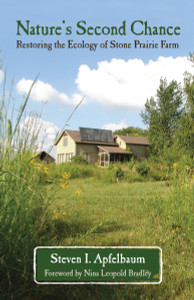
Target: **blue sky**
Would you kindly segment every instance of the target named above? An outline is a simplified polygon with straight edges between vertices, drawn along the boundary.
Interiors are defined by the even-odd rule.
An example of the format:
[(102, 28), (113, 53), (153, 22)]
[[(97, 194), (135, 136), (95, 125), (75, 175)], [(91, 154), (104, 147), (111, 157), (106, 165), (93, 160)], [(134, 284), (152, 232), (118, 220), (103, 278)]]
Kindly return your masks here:
[[(27, 112), (36, 111), (40, 112), (43, 105), (43, 111), (41, 115), (44, 131), (47, 135), (45, 147), (50, 143), (57, 130), (62, 128), (66, 120), (80, 99), (85, 95), (85, 101), (78, 109), (70, 121), (68, 128), (77, 130), (80, 126), (84, 127), (105, 128), (113, 129), (129, 126), (145, 127), (139, 114), (144, 107), (146, 99), (155, 95), (161, 77), (167, 77), (168, 81), (175, 79), (181, 83), (183, 79), (183, 72), (188, 69), (191, 73), (190, 66), (186, 58), (194, 48), (194, 41), (193, 37), (194, 27), (193, 9), (194, 5), (192, 0), (182, 1), (178, 0), (166, 1), (141, 0), (131, 1), (123, 0), (101, 1), (66, 1), (58, 0), (54, 1), (36, 0), (22, 1), (0, 0), (1, 13), (0, 26), (0, 57), (4, 59), (3, 73), (6, 66), (8, 83), (14, 78), (13, 98), (16, 107), (20, 105), (33, 79), (39, 74), (37, 84), (32, 92), (27, 108)], [(86, 27), (106, 26), (110, 27), (114, 26), (119, 27), (126, 21), (126, 35), (80, 35), (76, 34), (77, 22), (82, 20), (86, 21)], [(180, 35), (134, 35), (131, 31), (131, 24), (136, 20), (147, 21), (148, 26), (153, 27), (180, 27)], [(17, 19), (25, 24), (26, 20), (30, 20), (30, 26), (62, 26), (62, 35), (27, 35), (21, 29), (21, 35), (17, 36)], [(52, 50), (44, 49), (26, 49), (16, 48), (17, 39), (25, 43), (52, 43)], [(76, 43), (94, 43), (98, 44), (95, 52), (88, 49), (68, 49), (68, 39)], [(151, 43), (158, 44), (158, 48), (143, 49), (138, 46), (134, 47), (135, 40), (141, 43)], [(131, 48), (127, 49), (117, 48), (110, 48), (111, 40), (124, 45), (131, 43)], [(167, 44), (177, 44), (179, 48), (161, 48), (161, 40), (165, 40)], [(55, 49), (53, 44), (58, 41), (65, 44), (65, 49)], [(144, 29), (144, 25), (137, 23), (135, 29), (138, 33)], [(72, 32), (69, 36), (65, 34), (65, 26), (71, 26)], [(107, 48), (103, 49), (99, 45), (107, 41)], [(65, 24), (61, 24), (64, 19)]]

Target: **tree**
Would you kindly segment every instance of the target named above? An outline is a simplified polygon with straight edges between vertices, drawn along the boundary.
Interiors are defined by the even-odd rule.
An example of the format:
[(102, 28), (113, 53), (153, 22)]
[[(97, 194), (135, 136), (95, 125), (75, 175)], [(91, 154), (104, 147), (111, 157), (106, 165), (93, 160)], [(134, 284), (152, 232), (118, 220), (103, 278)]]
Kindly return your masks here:
[(133, 136), (139, 136), (143, 137), (147, 136), (147, 130), (142, 129), (137, 127), (126, 127), (128, 128), (119, 129), (115, 131), (114, 130), (114, 135), (123, 135), (128, 136), (126, 135)]
[(140, 114), (145, 124), (148, 125), (148, 137), (151, 145), (151, 150), (153, 154), (158, 154), (162, 153), (164, 149), (169, 147), (173, 144), (175, 136), (176, 131), (178, 127), (178, 122), (182, 113), (183, 94), (181, 86), (175, 81), (172, 81), (169, 85), (166, 79), (161, 79), (160, 84), (156, 96), (156, 101), (153, 97), (145, 103), (145, 111)]
[[(194, 148), (194, 77), (191, 73), (185, 72), (184, 83), (185, 103), (184, 109), (179, 122), (179, 129), (176, 136), (177, 140), (177, 146), (180, 150), (182, 148), (188, 152), (192, 152)], [(194, 67), (194, 54), (191, 54), (189, 58), (193, 65)]]

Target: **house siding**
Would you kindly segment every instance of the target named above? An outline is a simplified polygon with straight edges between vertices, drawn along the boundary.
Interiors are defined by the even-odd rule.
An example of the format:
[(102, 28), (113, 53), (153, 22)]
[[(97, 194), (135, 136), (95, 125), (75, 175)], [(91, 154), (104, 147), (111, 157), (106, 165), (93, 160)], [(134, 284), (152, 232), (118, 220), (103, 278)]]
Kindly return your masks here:
[[(68, 135), (64, 135), (60, 140), (57, 145), (56, 154), (56, 160), (57, 164), (59, 164), (66, 161), (66, 154), (72, 154), (73, 156), (76, 155), (76, 144), (72, 138)], [(64, 139), (66, 139), (67, 137), (67, 146), (64, 146)], [(60, 156), (62, 156), (63, 157), (64, 154), (64, 158), (62, 162)]]
[(117, 135), (116, 141), (120, 148), (124, 149), (125, 150), (126, 148), (130, 148), (130, 149), (133, 153), (136, 158), (141, 161), (146, 159), (147, 157), (147, 150), (148, 146), (146, 145), (139, 145), (127, 143), (118, 136)]
[(119, 136), (116, 138), (116, 142), (119, 146), (121, 148), (125, 150), (127, 148), (126, 143), (127, 142), (123, 141)]
[(91, 145), (81, 144), (77, 144), (76, 156), (77, 155), (81, 155), (83, 158), (85, 154), (88, 156), (87, 159), (89, 163), (93, 163), (93, 165), (96, 161), (97, 163), (98, 155), (98, 150), (97, 145)]
[(140, 161), (145, 160), (147, 157), (147, 146), (141, 145), (127, 144), (127, 148), (130, 148), (136, 158)]

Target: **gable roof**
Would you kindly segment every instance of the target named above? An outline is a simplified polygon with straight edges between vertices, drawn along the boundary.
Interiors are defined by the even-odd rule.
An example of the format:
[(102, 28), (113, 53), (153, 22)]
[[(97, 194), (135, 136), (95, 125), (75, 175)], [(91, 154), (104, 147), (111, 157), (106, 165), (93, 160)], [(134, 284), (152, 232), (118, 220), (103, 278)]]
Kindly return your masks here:
[(67, 130), (64, 132), (67, 132), (70, 137), (76, 142), (78, 142), (76, 143), (82, 142), (81, 139), (80, 131), (71, 130)]
[(144, 145), (148, 146), (149, 144), (149, 142), (147, 138), (143, 137), (128, 136), (120, 135), (115, 136), (118, 137), (128, 144)]
[[(66, 133), (73, 139), (75, 143), (89, 144), (102, 145), (107, 145), (114, 146), (117, 144), (114, 142), (108, 142), (90, 141), (82, 141), (81, 138), (80, 131), (72, 130), (65, 130), (60, 136), (56, 142), (55, 145), (57, 145), (60, 140), (64, 135)], [(118, 137), (121, 139), (127, 144), (142, 145), (149, 146), (149, 143), (147, 138), (143, 137), (128, 136), (122, 135), (117, 135), (114, 137)]]
[(108, 142), (92, 141), (82, 141), (81, 138), (80, 131), (70, 130), (65, 130), (63, 133), (56, 142), (55, 145), (57, 145), (60, 140), (64, 135), (66, 133), (73, 139), (75, 143), (86, 144), (103, 145), (110, 145), (114, 146), (115, 145), (116, 147), (116, 143), (114, 142)]

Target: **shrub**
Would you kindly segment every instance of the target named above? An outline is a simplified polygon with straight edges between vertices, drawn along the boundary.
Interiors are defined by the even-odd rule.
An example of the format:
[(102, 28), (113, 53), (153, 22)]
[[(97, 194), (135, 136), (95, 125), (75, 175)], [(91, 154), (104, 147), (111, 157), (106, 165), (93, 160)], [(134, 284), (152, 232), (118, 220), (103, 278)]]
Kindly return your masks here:
[(81, 156), (74, 156), (71, 158), (71, 162), (77, 164), (89, 165), (88, 164), (88, 162)]
[(121, 178), (124, 176), (124, 171), (119, 167), (116, 171), (116, 178), (120, 179)]
[(147, 176), (148, 173), (150, 169), (145, 162), (141, 163), (136, 169), (137, 173), (141, 175), (142, 176)]

